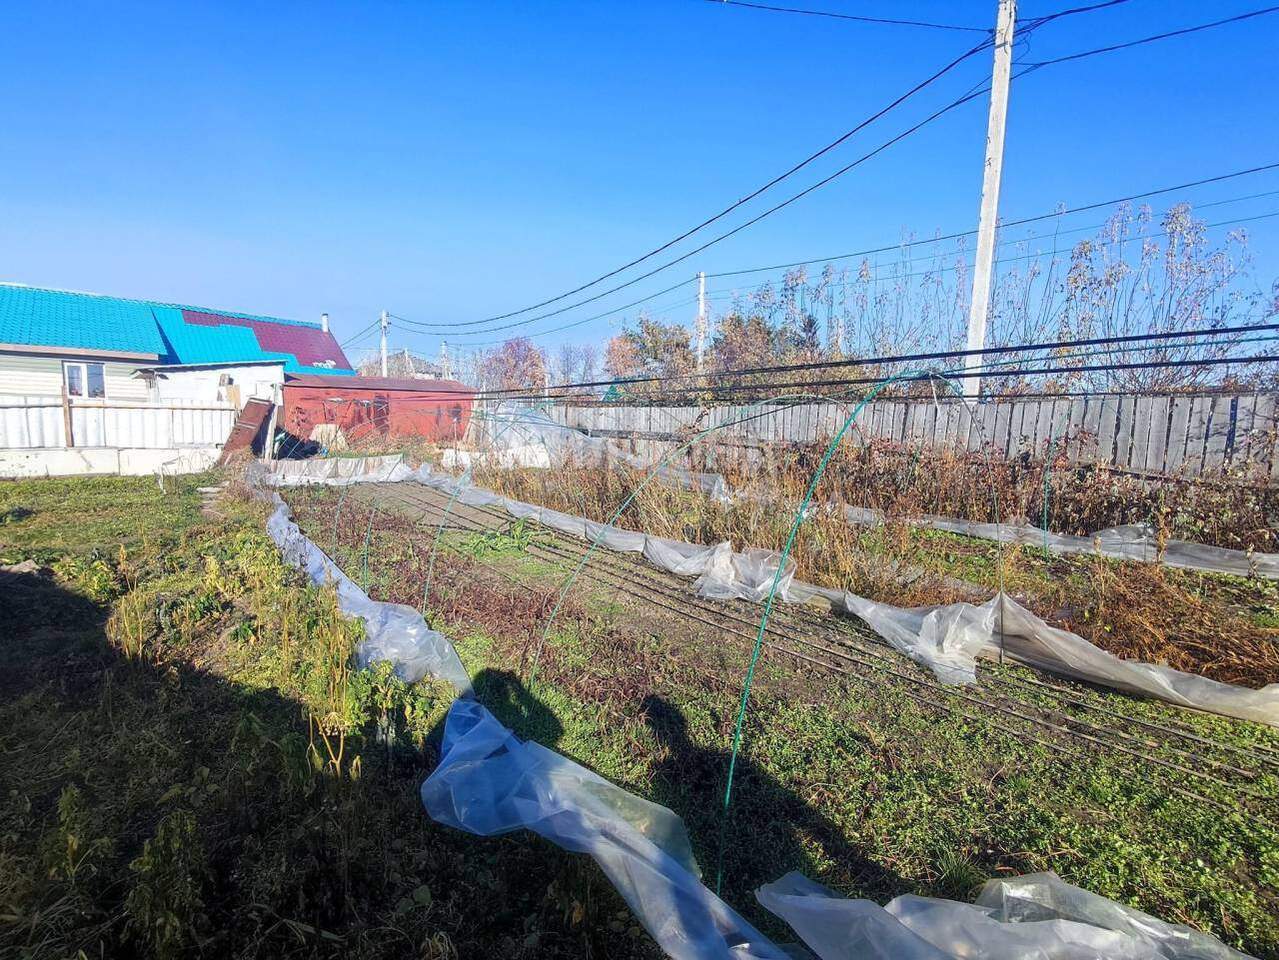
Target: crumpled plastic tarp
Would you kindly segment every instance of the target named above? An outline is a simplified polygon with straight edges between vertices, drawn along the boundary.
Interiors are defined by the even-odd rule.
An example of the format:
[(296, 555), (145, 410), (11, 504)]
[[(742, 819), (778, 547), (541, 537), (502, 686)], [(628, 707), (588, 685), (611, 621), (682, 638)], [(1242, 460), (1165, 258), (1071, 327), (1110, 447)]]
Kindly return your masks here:
[(987, 881), (974, 904), (911, 895), (899, 896), (883, 907), (867, 900), (845, 898), (795, 872), (757, 890), (757, 898), (764, 907), (785, 920), (822, 960), (1097, 960), (1247, 960), (1244, 956), (1208, 934), (1164, 921), (1069, 884), (1050, 872)]
[[(476, 701), (458, 700), (447, 717), (438, 766), (420, 787), (424, 808), (437, 822), (486, 837), (526, 828), (568, 850), (590, 854), (659, 945), (673, 958), (780, 959), (801, 954), (774, 944), (702, 884), (684, 824), (674, 812), (628, 792), (543, 746), (519, 739)], [(899, 896), (883, 907), (869, 900), (847, 899), (794, 871), (757, 890), (758, 903), (788, 923), (820, 960), (1247, 960), (1210, 935), (1165, 921), (1068, 884), (1051, 872), (988, 881), (974, 904), (911, 895)]]
[(845, 604), (894, 647), (932, 670), (941, 681), (956, 683), (975, 682), (976, 656), (1004, 657), (1057, 674), (1069, 676), (1184, 706), (1279, 727), (1279, 683), (1252, 689), (1182, 672), (1166, 666), (1121, 659), (1072, 632), (1052, 626), (1003, 593), (980, 605), (961, 603), (935, 607), (899, 608), (846, 593)]
[(692, 471), (669, 464), (657, 465), (650, 459), (629, 452), (606, 438), (593, 437), (578, 429), (558, 423), (540, 409), (502, 401), (491, 412), (475, 415), (475, 422), (483, 425), (486, 435), (479, 451), (447, 449), (442, 452), (442, 465), (447, 469), (465, 469), (480, 463), (502, 468), (547, 468), (571, 460), (585, 462), (614, 460), (644, 470), (652, 469), (657, 477), (664, 482), (698, 491), (718, 500), (727, 499), (727, 487), (721, 475)]
[[(1206, 572), (1279, 579), (1279, 554), (1238, 550), (1180, 540), (1166, 540), (1162, 553), (1154, 529), (1147, 524), (1117, 526), (1099, 530), (1086, 537), (1056, 533), (1026, 524), (975, 522), (931, 515), (909, 517), (909, 524), (998, 542), (1023, 544), (1042, 549), (1046, 546), (1049, 552), (1058, 555), (1099, 555), (1115, 559), (1161, 563), (1167, 566)], [(851, 506), (845, 508), (845, 517), (853, 524), (872, 525), (884, 522), (884, 513), (870, 508)]]
[(340, 457), (303, 460), (279, 460), (272, 462), (266, 472), (257, 474), (276, 486), (293, 486), (316, 485), (339, 486), (370, 482), (399, 482), (409, 479), (413, 472), (399, 454), (368, 457)]
[(486, 837), (526, 828), (568, 850), (592, 856), (654, 939), (671, 957), (746, 960), (783, 960), (788, 956), (703, 885), (684, 824), (674, 812), (628, 792), (540, 744), (520, 740), (477, 702), (458, 700), (447, 716), (439, 764), (420, 788), (426, 812), (438, 822)]
[[(655, 566), (681, 576), (696, 577), (695, 589), (699, 596), (721, 600), (738, 598), (758, 602), (766, 598), (772, 585), (780, 557), (777, 552), (754, 548), (737, 554), (727, 541), (708, 546), (687, 543), (617, 528), (551, 509), (508, 498), (472, 485), (467, 479), (440, 475), (424, 464), (411, 477), (414, 481), (446, 493), (468, 506), (497, 506), (516, 518), (533, 520), (550, 528), (580, 539), (586, 539), (618, 552), (640, 553)], [(787, 600), (795, 571), (795, 564), (789, 561), (778, 584), (778, 598)]]
[(451, 642), (442, 634), (429, 628), (420, 614), (410, 606), (372, 600), (291, 520), (288, 506), (277, 494), (273, 494), (275, 508), (267, 522), (268, 532), (286, 560), (306, 572), (314, 584), (334, 584), (340, 609), (347, 614), (361, 619), (365, 626), (365, 639), (358, 648), (357, 657), (362, 666), (379, 661), (390, 661), (399, 676), (407, 682), (415, 682), (428, 675), (449, 681), (463, 696), (471, 693), (471, 682)]
[[(360, 661), (388, 660), (408, 682), (429, 675), (450, 681), (460, 692), (446, 719), (440, 763), (420, 787), (424, 808), (438, 822), (487, 837), (526, 828), (566, 849), (592, 856), (654, 939), (675, 960), (785, 960), (801, 952), (776, 946), (703, 884), (684, 824), (671, 810), (636, 796), (538, 743), (522, 741), (472, 698), (469, 678), (448, 638), (428, 628), (413, 608), (370, 600), (291, 520), (287, 503), (275, 493), (267, 530), (287, 560), (305, 570), (314, 583), (334, 583), (342, 611), (365, 620), (367, 640), (361, 647)], [(1207, 934), (1163, 921), (1070, 885), (1050, 873), (988, 882), (975, 905), (911, 896), (898, 897), (882, 908), (870, 901), (846, 899), (794, 872), (757, 890), (758, 902), (787, 922), (823, 960), (1247, 960)], [(778, 569), (763, 556), (730, 555), (763, 565), (745, 573), (760, 588)], [(394, 473), (348, 468), (317, 482), (341, 484)], [(472, 487), (459, 487), (456, 494), (493, 502), (506, 500)], [(935, 619), (935, 634), (944, 644), (945, 624), (962, 621), (963, 613)], [(723, 561), (723, 545), (716, 546), (701, 576)], [(277, 480), (258, 470), (252, 482)], [(666, 540), (685, 562), (691, 557)]]

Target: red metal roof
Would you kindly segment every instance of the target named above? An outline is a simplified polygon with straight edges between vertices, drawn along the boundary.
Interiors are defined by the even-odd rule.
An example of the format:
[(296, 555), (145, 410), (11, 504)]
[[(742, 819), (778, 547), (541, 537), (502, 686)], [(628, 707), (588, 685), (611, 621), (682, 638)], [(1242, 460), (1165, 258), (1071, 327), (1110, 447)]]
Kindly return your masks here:
[(345, 369), (351, 369), (350, 364), (331, 332), (307, 324), (280, 322), (184, 309), (181, 314), (186, 323), (201, 326), (240, 326), (249, 328), (254, 334), (262, 350), (270, 353), (292, 354), (300, 365), (314, 367), (329, 364)]
[(454, 380), (352, 376), (331, 376), (307, 374), (286, 374), (284, 386), (329, 388), (346, 392), (362, 390), (377, 391), (439, 392), (463, 394), (468, 397), (475, 393), (475, 389)]

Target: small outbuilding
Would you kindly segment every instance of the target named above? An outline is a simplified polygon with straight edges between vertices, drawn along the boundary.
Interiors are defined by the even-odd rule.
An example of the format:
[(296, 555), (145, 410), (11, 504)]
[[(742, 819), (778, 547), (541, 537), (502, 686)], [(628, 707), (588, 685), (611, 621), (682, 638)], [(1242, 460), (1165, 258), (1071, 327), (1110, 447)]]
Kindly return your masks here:
[(469, 425), (475, 390), (457, 381), (398, 378), (331, 376), (286, 373), (283, 389), (283, 409), (278, 426), (300, 441), (310, 440), (317, 426), (332, 425), (341, 431), (348, 443), (357, 444), (373, 439), (423, 439), (435, 442), (461, 441)]

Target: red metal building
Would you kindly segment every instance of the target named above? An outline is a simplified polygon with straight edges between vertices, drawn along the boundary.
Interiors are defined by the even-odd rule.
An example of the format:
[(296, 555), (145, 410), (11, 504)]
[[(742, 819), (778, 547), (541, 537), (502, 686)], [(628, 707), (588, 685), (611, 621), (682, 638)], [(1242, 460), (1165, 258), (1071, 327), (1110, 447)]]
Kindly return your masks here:
[(441, 442), (460, 440), (468, 427), (475, 390), (455, 381), (350, 376), (286, 375), (283, 387), (283, 407), (280, 427), (301, 440), (309, 439), (315, 426), (322, 424), (337, 424), (350, 444), (374, 438), (420, 438)]

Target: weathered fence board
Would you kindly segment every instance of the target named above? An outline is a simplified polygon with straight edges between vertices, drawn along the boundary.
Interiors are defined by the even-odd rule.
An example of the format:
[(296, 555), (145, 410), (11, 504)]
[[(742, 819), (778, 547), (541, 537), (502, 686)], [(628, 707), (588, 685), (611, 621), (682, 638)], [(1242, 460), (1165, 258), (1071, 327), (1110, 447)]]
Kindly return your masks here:
[[(1207, 395), (1142, 395), (1047, 398), (1025, 397), (970, 406), (957, 399), (878, 400), (868, 403), (845, 436), (857, 446), (877, 439), (970, 451), (991, 449), (1000, 456), (1052, 454), (1073, 463), (1103, 462), (1132, 472), (1193, 477), (1227, 471), (1279, 483), (1276, 436), (1279, 431), (1279, 405), (1273, 392)], [(748, 447), (826, 442), (840, 429), (855, 404), (822, 402), (797, 405), (778, 404), (708, 408), (589, 405), (554, 407), (552, 415), (562, 423), (629, 441), (633, 450), (668, 451), (674, 438), (720, 426), (712, 441)], [(59, 440), (61, 411), (56, 404), (51, 416), (41, 412), (25, 435)], [(198, 442), (199, 427), (175, 414), (173, 431)], [(18, 417), (35, 417), (30, 410), (8, 409), (0, 424), (13, 434)]]

